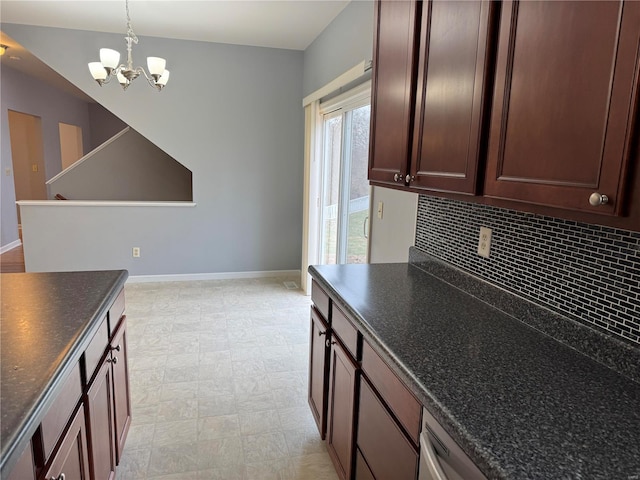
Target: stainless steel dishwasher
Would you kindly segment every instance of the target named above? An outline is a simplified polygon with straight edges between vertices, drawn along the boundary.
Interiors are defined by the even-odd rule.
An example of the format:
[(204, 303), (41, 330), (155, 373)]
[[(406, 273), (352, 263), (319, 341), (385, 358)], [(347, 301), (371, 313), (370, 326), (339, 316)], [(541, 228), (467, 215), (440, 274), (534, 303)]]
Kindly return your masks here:
[(469, 458), (427, 410), (423, 408), (423, 415), (422, 432), (420, 436), (420, 455), (419, 480), (486, 480), (486, 478)]

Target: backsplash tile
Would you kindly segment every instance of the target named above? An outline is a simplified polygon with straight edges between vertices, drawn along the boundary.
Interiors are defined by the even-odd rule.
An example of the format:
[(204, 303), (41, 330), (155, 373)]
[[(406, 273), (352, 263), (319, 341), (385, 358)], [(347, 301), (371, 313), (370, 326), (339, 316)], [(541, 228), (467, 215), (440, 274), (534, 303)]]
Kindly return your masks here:
[[(587, 325), (595, 327), (640, 346), (640, 233), (580, 223), (494, 207), (419, 195), (416, 231), (416, 247), (425, 252), (439, 258), (495, 284)], [(481, 225), (492, 229), (490, 258), (486, 259), (477, 255), (478, 236)]]

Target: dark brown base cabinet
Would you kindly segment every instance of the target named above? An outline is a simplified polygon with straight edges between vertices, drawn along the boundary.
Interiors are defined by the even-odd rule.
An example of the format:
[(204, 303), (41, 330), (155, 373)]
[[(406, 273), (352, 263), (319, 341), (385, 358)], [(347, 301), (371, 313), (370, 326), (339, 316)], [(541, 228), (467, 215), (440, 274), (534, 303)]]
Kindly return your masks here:
[(333, 462), (339, 477), (343, 480), (351, 480), (352, 461), (354, 442), (353, 436), (354, 428), (354, 413), (358, 367), (339, 342), (334, 339), (331, 343), (329, 383), (328, 392), (327, 434), (326, 439), (328, 452)]
[(90, 479), (89, 464), (87, 449), (87, 436), (85, 422), (85, 417), (83, 405), (81, 404), (60, 444), (52, 461), (43, 478), (46, 480), (86, 480)]
[(309, 394), (308, 398), (310, 407), (322, 439), (325, 440), (326, 428), (326, 411), (328, 372), (328, 362), (329, 346), (326, 344), (329, 327), (316, 308), (312, 306), (311, 311), (310, 340), (309, 379)]
[(85, 349), (80, 360), (67, 375), (57, 396), (45, 414), (30, 442), (8, 476), (7, 480), (114, 480), (116, 475), (116, 466), (121, 458), (131, 419), (131, 410), (127, 355), (126, 318), (124, 314), (124, 291), (122, 291), (108, 312), (101, 321), (97, 331)]
[(92, 479), (97, 480), (111, 480), (115, 478), (116, 466), (120, 460), (131, 418), (126, 341), (126, 317), (122, 316), (110, 342), (104, 347), (105, 354), (99, 367), (98, 372), (89, 384), (86, 396), (87, 414), (90, 430), (90, 446), (92, 471)]
[[(418, 440), (421, 418), (421, 406), (405, 386), (374, 351), (341, 308), (332, 301), (314, 280), (312, 291), (311, 326), (309, 403), (321, 435), (326, 422), (326, 446), (340, 480), (413, 480), (417, 479), (418, 455)], [(330, 321), (326, 321), (316, 307), (317, 302), (324, 302), (322, 308)], [(372, 378), (366, 378), (368, 368)]]

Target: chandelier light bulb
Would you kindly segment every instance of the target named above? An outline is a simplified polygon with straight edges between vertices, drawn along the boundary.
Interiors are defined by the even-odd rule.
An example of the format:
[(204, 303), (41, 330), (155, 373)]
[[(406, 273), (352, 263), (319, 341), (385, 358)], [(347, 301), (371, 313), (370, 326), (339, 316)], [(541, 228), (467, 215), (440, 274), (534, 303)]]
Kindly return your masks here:
[(147, 64), (149, 71), (150, 75), (155, 76), (158, 78), (162, 75), (165, 70), (166, 60), (162, 58), (158, 57), (147, 57)]
[(88, 64), (88, 66), (90, 71), (93, 78), (99, 83), (107, 78), (107, 72), (103, 66), (102, 62), (92, 62)]
[(116, 69), (118, 66), (120, 58), (120, 53), (116, 50), (105, 48), (100, 48), (100, 61), (105, 68), (106, 69)]

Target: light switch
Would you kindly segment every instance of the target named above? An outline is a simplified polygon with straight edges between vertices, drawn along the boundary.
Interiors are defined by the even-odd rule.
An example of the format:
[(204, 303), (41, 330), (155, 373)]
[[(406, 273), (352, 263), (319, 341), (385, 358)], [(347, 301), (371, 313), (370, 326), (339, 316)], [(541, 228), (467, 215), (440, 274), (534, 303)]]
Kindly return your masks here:
[(378, 203), (377, 215), (378, 219), (382, 219), (383, 217), (383, 203), (384, 202), (380, 201)]
[(38, 165), (36, 164), (32, 164), (32, 172), (38, 172)]

